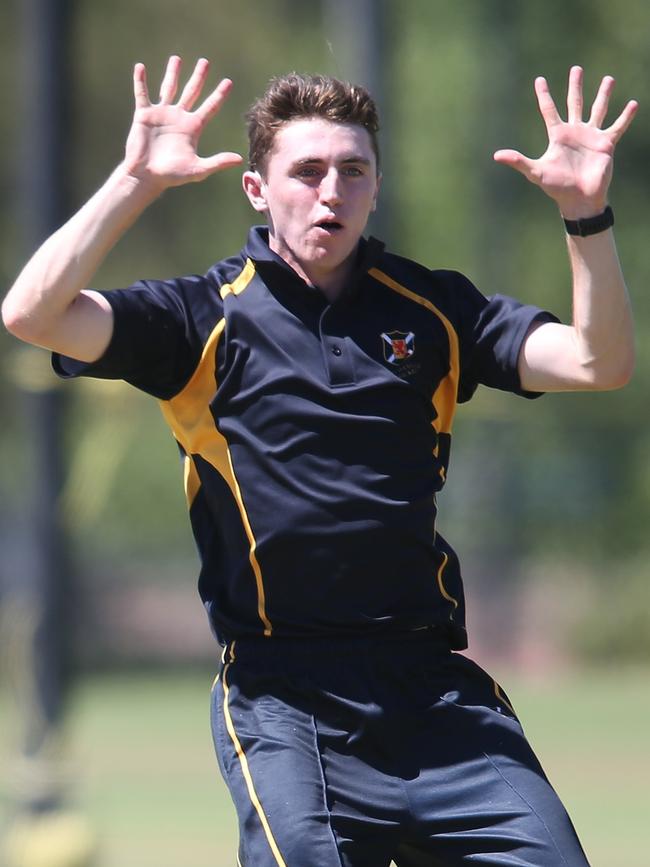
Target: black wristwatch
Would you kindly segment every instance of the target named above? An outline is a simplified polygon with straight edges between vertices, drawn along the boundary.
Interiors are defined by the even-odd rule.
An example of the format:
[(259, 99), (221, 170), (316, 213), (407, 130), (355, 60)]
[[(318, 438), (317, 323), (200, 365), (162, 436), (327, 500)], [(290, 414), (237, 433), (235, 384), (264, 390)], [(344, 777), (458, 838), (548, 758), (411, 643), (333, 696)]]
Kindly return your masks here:
[(614, 216), (612, 208), (608, 205), (602, 213), (592, 217), (576, 220), (572, 220), (564, 219), (566, 231), (569, 235), (584, 237), (602, 232), (614, 225)]

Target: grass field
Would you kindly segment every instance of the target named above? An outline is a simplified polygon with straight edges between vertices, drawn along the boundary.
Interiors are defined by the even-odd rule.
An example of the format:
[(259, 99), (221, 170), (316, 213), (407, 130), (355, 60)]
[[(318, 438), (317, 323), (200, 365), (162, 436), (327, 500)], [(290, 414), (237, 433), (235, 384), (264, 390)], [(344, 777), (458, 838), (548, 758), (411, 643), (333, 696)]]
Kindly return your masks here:
[[(95, 828), (100, 843), (100, 867), (234, 867), (237, 836), (233, 813), (213, 756), (208, 717), (210, 674), (180, 672), (100, 676), (84, 681), (77, 690), (70, 718), (70, 752), (76, 772), (75, 798)], [(569, 809), (594, 867), (642, 867), (650, 863), (650, 669), (627, 669), (575, 673), (531, 683), (518, 676), (503, 678), (531, 740)], [(6, 720), (6, 695), (0, 714)], [(5, 742), (0, 762), (6, 767)]]

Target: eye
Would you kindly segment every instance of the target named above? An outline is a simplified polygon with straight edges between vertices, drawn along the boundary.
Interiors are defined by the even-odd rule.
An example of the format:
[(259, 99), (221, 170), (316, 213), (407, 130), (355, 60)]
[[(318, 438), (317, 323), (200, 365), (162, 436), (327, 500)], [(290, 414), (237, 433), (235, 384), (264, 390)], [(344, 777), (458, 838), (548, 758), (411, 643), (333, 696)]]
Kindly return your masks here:
[(359, 177), (364, 174), (363, 170), (359, 167), (355, 166), (348, 166), (343, 170), (343, 174), (350, 177)]
[(296, 173), (297, 177), (308, 179), (310, 179), (318, 177), (318, 172), (315, 168), (311, 167), (301, 167)]

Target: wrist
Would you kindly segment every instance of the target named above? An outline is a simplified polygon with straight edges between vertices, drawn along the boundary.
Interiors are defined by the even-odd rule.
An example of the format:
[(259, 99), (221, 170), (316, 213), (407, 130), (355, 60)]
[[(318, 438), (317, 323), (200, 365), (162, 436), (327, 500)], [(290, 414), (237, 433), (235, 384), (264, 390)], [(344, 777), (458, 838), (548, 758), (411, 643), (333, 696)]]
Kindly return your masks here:
[(594, 199), (577, 200), (568, 200), (564, 201), (556, 200), (560, 213), (563, 219), (573, 221), (587, 219), (595, 216), (603, 212), (608, 204), (607, 198), (599, 197)]
[(113, 174), (113, 178), (119, 187), (127, 197), (140, 201), (144, 204), (149, 204), (161, 195), (165, 190), (167, 186), (152, 178), (140, 177), (132, 173), (125, 163), (120, 163)]

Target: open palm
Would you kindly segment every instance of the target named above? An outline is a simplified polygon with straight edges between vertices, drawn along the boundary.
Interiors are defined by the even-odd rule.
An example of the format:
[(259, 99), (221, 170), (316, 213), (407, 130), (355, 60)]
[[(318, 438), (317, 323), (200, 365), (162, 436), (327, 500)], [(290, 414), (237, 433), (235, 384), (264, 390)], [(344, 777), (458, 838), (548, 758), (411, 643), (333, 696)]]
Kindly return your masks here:
[(240, 154), (229, 152), (221, 152), (208, 157), (199, 157), (198, 152), (199, 140), (207, 124), (218, 113), (233, 84), (229, 79), (223, 79), (196, 109), (192, 110), (204, 87), (208, 72), (208, 60), (198, 61), (177, 102), (173, 102), (179, 86), (180, 58), (174, 56), (169, 59), (160, 90), (159, 103), (151, 103), (147, 87), (146, 70), (143, 64), (137, 64), (134, 69), (135, 114), (126, 145), (125, 166), (129, 174), (135, 178), (149, 182), (162, 189), (204, 179), (215, 172), (228, 167), (239, 165), (243, 161)]
[(576, 218), (599, 212), (604, 208), (612, 175), (613, 155), (617, 143), (630, 124), (638, 106), (635, 100), (629, 101), (617, 119), (608, 128), (603, 128), (614, 81), (609, 75), (603, 78), (587, 121), (583, 121), (582, 68), (575, 66), (570, 70), (567, 100), (567, 121), (562, 121), (544, 78), (536, 78), (535, 88), (539, 109), (548, 132), (548, 147), (539, 159), (531, 159), (514, 150), (500, 150), (495, 153), (494, 159), (517, 170), (557, 202), (565, 218)]

